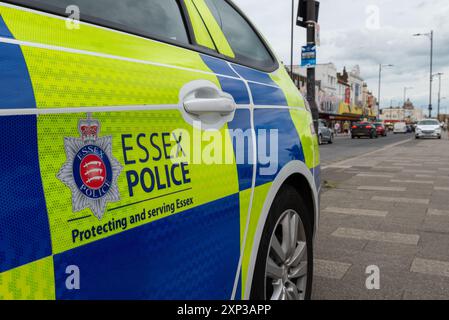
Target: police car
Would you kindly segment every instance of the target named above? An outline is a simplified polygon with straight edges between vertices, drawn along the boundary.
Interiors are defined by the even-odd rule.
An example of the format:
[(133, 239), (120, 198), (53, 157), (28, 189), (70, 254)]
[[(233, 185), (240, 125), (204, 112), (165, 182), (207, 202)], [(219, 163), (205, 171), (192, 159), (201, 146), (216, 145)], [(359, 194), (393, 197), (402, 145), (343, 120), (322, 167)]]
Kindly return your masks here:
[(94, 0), (17, 0), (0, 2), (0, 146), (0, 299), (308, 299), (311, 295), (313, 264), (313, 239), (317, 229), (319, 210), (320, 163), (317, 139), (310, 111), (282, 65), (262, 37), (239, 9), (229, 0)]

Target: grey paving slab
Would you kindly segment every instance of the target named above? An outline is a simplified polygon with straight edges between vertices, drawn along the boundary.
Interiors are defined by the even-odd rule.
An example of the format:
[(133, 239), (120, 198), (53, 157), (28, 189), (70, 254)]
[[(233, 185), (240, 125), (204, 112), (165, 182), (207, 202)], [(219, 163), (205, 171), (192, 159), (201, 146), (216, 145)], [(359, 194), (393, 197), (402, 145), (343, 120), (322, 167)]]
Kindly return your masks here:
[(386, 202), (397, 203), (406, 203), (423, 204), (428, 205), (430, 202), (430, 200), (428, 199), (407, 198), (403, 197), (389, 197), (373, 196), (371, 199), (374, 201)]
[(364, 216), (379, 217), (386, 217), (388, 213), (388, 211), (373, 210), (360, 208), (361, 209), (355, 208), (347, 208), (331, 207), (327, 207), (323, 209), (323, 212), (330, 213), (334, 213), (348, 215)]
[(430, 216), (445, 216), (449, 217), (449, 210), (442, 210), (429, 208), (427, 214)]
[(407, 191), (407, 188), (405, 187), (397, 187), (379, 186), (361, 186), (357, 188), (358, 190), (371, 191), (378, 191), (397, 192), (403, 192)]
[(404, 234), (398, 233), (377, 231), (371, 230), (366, 230), (350, 228), (338, 228), (334, 233), (333, 231), (332, 236), (345, 238), (349, 238), (361, 240), (379, 241), (386, 242), (399, 243), (413, 245), (417, 245), (419, 239), (419, 235), (415, 234)]
[[(449, 193), (449, 187), (441, 187), (435, 186), (434, 189), (436, 191), (444, 191)], [(448, 198), (448, 202), (449, 204), (449, 200)]]
[(409, 184), (427, 184), (432, 185), (436, 182), (435, 181), (425, 180), (405, 180), (395, 179), (391, 179), (390, 182), (392, 183)]
[(351, 266), (351, 264), (336, 261), (317, 259), (315, 259), (314, 263), (314, 276), (321, 277), (333, 279), (342, 279)]
[(449, 261), (429, 260), (430, 259), (415, 258), (413, 262), (410, 270), (411, 272), (420, 273), (431, 275), (435, 275), (440, 276), (449, 277)]
[(400, 256), (404, 255), (415, 256), (419, 251), (419, 246), (413, 246), (395, 243), (383, 242), (373, 241), (369, 241), (367, 245), (364, 247), (363, 251), (370, 253), (394, 255)]

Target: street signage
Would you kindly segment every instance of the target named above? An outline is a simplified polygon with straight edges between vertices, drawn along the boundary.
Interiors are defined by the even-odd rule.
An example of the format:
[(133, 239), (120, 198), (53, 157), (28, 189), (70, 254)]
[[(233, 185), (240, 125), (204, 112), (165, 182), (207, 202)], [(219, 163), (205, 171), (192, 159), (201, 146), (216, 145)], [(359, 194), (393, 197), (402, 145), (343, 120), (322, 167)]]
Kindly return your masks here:
[(301, 59), (301, 66), (304, 67), (314, 67), (316, 64), (316, 47), (317, 46), (313, 45), (302, 46)]

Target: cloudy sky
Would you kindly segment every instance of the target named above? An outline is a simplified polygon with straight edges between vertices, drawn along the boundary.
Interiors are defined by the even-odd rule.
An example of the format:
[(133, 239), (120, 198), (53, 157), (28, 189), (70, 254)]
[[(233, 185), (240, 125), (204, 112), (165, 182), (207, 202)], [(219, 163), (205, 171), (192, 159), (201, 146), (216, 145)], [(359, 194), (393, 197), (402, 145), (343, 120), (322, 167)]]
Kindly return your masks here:
[[(318, 52), (318, 63), (333, 62), (340, 71), (345, 65), (349, 70), (355, 65), (359, 65), (363, 76), (373, 92), (377, 96), (379, 63), (394, 64), (394, 68), (384, 69), (382, 87), (382, 107), (389, 107), (392, 99), (395, 105), (403, 103), (404, 87), (413, 87), (407, 94), (417, 107), (427, 108), (429, 97), (429, 86), (430, 40), (426, 37), (412, 37), (416, 33), (426, 33), (435, 30), (434, 45), (434, 73), (441, 72), (446, 73), (442, 77), (442, 97), (447, 97), (447, 100), (442, 100), (442, 112), (449, 108), (449, 0), (321, 0), (320, 18), (321, 32), (321, 46)], [(250, 18), (270, 43), (275, 51), (286, 64), (290, 64), (290, 30), (291, 0), (234, 0)], [(300, 47), (305, 44), (305, 32), (298, 26), (295, 30), (295, 65), (300, 62)], [(435, 78), (433, 99), (434, 111), (436, 112), (438, 88), (438, 78)]]

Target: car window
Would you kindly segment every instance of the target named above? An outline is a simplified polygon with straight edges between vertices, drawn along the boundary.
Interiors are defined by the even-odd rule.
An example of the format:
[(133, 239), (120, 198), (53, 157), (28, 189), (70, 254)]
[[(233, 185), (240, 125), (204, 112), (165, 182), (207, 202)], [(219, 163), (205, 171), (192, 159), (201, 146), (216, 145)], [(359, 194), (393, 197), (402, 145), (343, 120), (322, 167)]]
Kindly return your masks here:
[(212, 13), (220, 26), (230, 45), (236, 55), (237, 59), (242, 61), (242, 63), (257, 67), (267, 68), (273, 65), (273, 59), (263, 42), (248, 22), (229, 4), (224, 0), (205, 0)]
[(16, 1), (19, 3), (28, 3), (33, 7), (39, 8), (66, 15), (66, 8), (73, 5), (78, 6), (81, 20), (99, 24), (129, 32), (134, 33), (162, 38), (183, 43), (189, 43), (188, 36), (184, 23), (179, 5), (176, 0), (122, 0), (118, 1), (102, 0), (36, 0), (32, 1)]
[(436, 121), (432, 121), (426, 120), (427, 121), (422, 121), (418, 124), (421, 125), (438, 125), (440, 124)]

